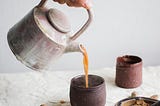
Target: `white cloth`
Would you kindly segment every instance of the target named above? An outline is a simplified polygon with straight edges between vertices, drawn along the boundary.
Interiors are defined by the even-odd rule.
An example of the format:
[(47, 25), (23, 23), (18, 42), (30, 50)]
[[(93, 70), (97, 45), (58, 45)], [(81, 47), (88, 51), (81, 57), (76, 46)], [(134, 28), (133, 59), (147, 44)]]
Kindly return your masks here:
[[(57, 102), (61, 100), (69, 101), (69, 90), (70, 82), (71, 78), (78, 75), (83, 74), (83, 71), (69, 71), (65, 70), (67, 71), (53, 71), (37, 72), (15, 73), (5, 73), (7, 74), (1, 73), (0, 76), (0, 106), (39, 106), (44, 103), (51, 102)], [(143, 96), (150, 97), (150, 96), (155, 94), (160, 95), (160, 67), (156, 66), (158, 67), (148, 67), (143, 69), (143, 83), (140, 87), (133, 89), (126, 89), (118, 87), (115, 84), (115, 68), (108, 68), (97, 70), (90, 70), (89, 73), (92, 74), (100, 75), (101, 76), (105, 79), (106, 83), (106, 89), (107, 93), (106, 102), (106, 106), (114, 106), (114, 104), (120, 100), (129, 96), (130, 96), (131, 92), (136, 91), (138, 92), (139, 96)], [(59, 105), (55, 105), (51, 105), (48, 106), (61, 106)], [(65, 104), (64, 104), (63, 106), (69, 106)]]

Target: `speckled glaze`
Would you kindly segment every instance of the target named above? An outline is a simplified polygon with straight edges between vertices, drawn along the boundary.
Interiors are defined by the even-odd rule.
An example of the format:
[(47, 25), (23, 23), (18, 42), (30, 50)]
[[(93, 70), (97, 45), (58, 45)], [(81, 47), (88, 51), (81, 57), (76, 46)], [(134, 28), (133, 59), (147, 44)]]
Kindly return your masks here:
[(133, 97), (131, 98), (126, 98), (122, 100), (121, 100), (114, 105), (117, 106), (124, 106), (122, 104), (126, 102), (137, 100), (144, 100), (144, 101), (152, 106), (152, 104), (156, 103), (157, 102), (159, 101), (157, 100), (145, 97)]
[(106, 100), (106, 93), (105, 82), (103, 78), (99, 76), (94, 75), (90, 75), (88, 76), (89, 78), (89, 88), (85, 88), (85, 76), (83, 75), (81, 76), (74, 77), (71, 81), (70, 90), (70, 98), (71, 106), (105, 106)]
[(135, 88), (141, 85), (142, 81), (142, 59), (140, 57), (131, 55), (124, 55), (126, 56), (119, 57), (117, 58), (116, 69), (116, 77), (115, 82), (117, 86), (124, 88)]

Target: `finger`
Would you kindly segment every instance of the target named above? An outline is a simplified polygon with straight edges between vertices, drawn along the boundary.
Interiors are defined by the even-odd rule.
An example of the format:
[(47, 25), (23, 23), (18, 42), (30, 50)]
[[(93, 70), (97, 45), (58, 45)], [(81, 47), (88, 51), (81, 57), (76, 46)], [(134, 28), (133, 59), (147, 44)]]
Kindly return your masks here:
[(64, 4), (65, 2), (65, 0), (59, 0), (60, 5), (61, 4)]
[(79, 5), (79, 3), (72, 0), (73, 1), (69, 0), (66, 0), (66, 4), (69, 6), (80, 7), (82, 7), (80, 3)]
[(89, 9), (93, 6), (92, 1), (93, 0), (86, 0), (84, 7), (84, 8)]
[(90, 9), (92, 7), (92, 3), (91, 0), (66, 0), (66, 4), (71, 7), (71, 6), (78, 7), (84, 7), (82, 8)]
[(65, 0), (52, 0), (61, 4), (64, 4), (65, 2)]
[(68, 6), (73, 7), (82, 7), (82, 6), (77, 4), (71, 3), (66, 3)]
[(87, 9), (90, 9), (92, 6), (92, 0), (78, 0), (79, 4), (81, 4), (81, 6)]

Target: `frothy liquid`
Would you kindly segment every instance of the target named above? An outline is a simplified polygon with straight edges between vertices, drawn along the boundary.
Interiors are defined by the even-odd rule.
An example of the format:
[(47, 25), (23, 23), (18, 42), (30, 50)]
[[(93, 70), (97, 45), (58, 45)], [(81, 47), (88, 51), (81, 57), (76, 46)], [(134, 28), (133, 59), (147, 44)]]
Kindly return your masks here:
[(82, 50), (83, 54), (83, 62), (85, 75), (85, 83), (86, 81), (85, 86), (87, 89), (89, 87), (88, 82), (88, 55), (86, 50), (82, 45), (81, 48), (83, 51)]

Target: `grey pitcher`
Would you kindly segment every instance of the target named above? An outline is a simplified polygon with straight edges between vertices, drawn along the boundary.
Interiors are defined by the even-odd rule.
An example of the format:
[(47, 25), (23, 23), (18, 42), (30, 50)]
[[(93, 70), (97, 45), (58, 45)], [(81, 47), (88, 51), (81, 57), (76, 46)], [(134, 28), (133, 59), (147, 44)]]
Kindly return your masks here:
[(87, 9), (88, 16), (89, 16), (87, 21), (86, 22), (79, 31), (72, 36), (70, 36), (71, 34), (71, 29), (70, 24), (65, 14), (60, 11), (56, 9), (48, 9), (44, 6), (47, 0), (42, 0), (39, 4), (32, 9), (25, 17), (16, 24), (9, 30), (7, 38), (8, 38), (8, 43), (10, 47), (10, 48), (18, 60), (20, 61), (28, 67), (34, 70), (44, 70), (48, 69), (52, 66), (54, 61), (58, 58), (64, 53), (71, 52), (82, 52), (81, 50), (80, 43), (77, 43), (73, 41), (82, 34), (90, 24), (92, 20), (92, 11)]

